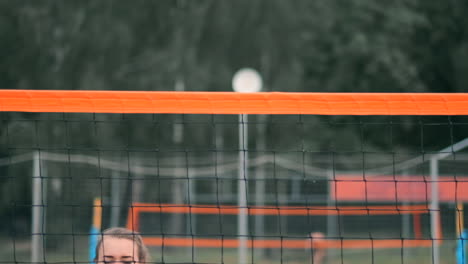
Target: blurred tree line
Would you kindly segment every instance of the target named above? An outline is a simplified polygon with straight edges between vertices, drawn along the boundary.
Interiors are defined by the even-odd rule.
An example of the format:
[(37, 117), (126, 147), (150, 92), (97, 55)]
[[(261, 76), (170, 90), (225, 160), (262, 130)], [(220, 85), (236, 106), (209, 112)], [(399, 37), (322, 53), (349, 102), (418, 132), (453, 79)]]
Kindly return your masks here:
[[(198, 91), (231, 91), (231, 77), (241, 67), (257, 68), (264, 80), (264, 91), (301, 92), (464, 92), (468, 79), (468, 2), (456, 0), (437, 1), (415, 0), (376, 1), (372, 0), (343, 1), (339, 0), (255, 0), (218, 1), (214, 0), (141, 0), (137, 1), (89, 0), (52, 1), (48, 0), (0, 1), (0, 88), (5, 89), (121, 90)], [(450, 127), (448, 123), (462, 123), (459, 117), (425, 118), (426, 121), (446, 125), (422, 132), (421, 117), (398, 117), (384, 119), (387, 125), (363, 128), (361, 117), (315, 117), (309, 121), (304, 131), (297, 131), (297, 136), (315, 133), (307, 144), (320, 152), (336, 148), (336, 142), (359, 149), (364, 139), (371, 150), (391, 151), (395, 148), (422, 151), (424, 142), (432, 142), (440, 148), (465, 137), (467, 130), (465, 126)], [(155, 137), (154, 130), (142, 128), (142, 118), (126, 118), (101, 115), (102, 120), (125, 120), (120, 124), (104, 127), (97, 134), (72, 135), (72, 141), (79, 141), (91, 149), (111, 139), (143, 146)], [(9, 155), (16, 146), (5, 139), (14, 134), (19, 142), (34, 140), (27, 137), (35, 130), (35, 123), (23, 120), (39, 120), (43, 114), (12, 113), (2, 114), (0, 131), (2, 156)], [(253, 117), (252, 122), (269, 124), (261, 128), (266, 138), (266, 149), (278, 143), (285, 149), (296, 138), (283, 136), (291, 133), (291, 125), (274, 125), (271, 117)], [(195, 127), (183, 136), (195, 146), (213, 146), (211, 139), (206, 136), (210, 127), (205, 128)], [(47, 119), (42, 122), (50, 135), (38, 140), (50, 144), (67, 133), (62, 123)], [(218, 134), (223, 135), (224, 144), (237, 146), (237, 119), (233, 118)], [(0, 178), (1, 200), (6, 203), (16, 190)], [(167, 126), (158, 136), (161, 142), (174, 140), (172, 124)], [(77, 131), (84, 130), (88, 122), (72, 123)], [(287, 121), (297, 123), (298, 118)], [(250, 139), (255, 144), (256, 137)]]
[(195, 0), (131, 1), (7, 1), (0, 1), (1, 69), (0, 83), (2, 88), (15, 89), (156, 90), (174, 90), (178, 81), (183, 83), (183, 89), (193, 91), (231, 91), (230, 81), (234, 72), (241, 67), (249, 66), (258, 69), (265, 80), (265, 91), (338, 92), (462, 92), (466, 83), (467, 57), (467, 17), (468, 4), (464, 1), (427, 1), (401, 0), (388, 2), (364, 0), (350, 1), (328, 0), (315, 1), (247, 0), (229, 1)]

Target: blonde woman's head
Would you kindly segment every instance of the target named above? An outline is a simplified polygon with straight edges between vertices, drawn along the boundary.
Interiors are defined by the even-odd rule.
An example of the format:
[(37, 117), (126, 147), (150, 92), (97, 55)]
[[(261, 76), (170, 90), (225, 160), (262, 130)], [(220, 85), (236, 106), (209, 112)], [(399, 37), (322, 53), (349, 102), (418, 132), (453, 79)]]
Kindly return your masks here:
[(118, 262), (126, 264), (141, 263), (149, 262), (149, 256), (148, 251), (143, 242), (141, 235), (125, 228), (111, 228), (104, 231), (101, 236), (96, 248), (95, 257), (94, 261), (97, 263)]

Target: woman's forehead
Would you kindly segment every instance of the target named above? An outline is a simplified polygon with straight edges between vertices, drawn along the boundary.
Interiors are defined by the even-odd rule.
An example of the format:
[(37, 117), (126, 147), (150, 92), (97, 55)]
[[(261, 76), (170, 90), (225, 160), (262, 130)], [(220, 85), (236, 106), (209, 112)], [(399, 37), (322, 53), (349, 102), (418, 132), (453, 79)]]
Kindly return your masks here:
[(109, 256), (115, 256), (119, 257), (124, 256), (132, 256), (137, 257), (137, 246), (132, 240), (123, 238), (109, 237), (104, 236), (102, 240), (100, 251), (102, 252), (102, 257)]

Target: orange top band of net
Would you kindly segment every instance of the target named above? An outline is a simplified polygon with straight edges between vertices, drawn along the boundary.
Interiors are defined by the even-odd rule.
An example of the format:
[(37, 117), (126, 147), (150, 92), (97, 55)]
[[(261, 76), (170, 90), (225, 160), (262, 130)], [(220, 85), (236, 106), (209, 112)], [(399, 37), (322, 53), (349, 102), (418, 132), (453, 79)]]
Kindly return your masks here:
[(0, 111), (35, 112), (71, 112), (94, 113), (163, 113), (220, 114), (307, 114), (330, 115), (468, 115), (468, 93), (455, 94), (441, 93), (436, 94), (432, 93), (287, 93), (277, 92), (255, 93), (213, 92), (170, 92), (126, 91), (91, 91), (25, 90), (0, 90)]

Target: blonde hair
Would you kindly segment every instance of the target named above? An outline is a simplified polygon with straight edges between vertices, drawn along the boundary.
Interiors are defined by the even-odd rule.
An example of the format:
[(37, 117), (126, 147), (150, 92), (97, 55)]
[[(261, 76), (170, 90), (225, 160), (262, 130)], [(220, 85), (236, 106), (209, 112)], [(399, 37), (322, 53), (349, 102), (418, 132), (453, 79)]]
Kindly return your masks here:
[(111, 238), (126, 239), (132, 241), (136, 245), (137, 249), (138, 259), (140, 263), (144, 263), (149, 261), (149, 255), (147, 247), (144, 244), (141, 235), (137, 232), (124, 228), (118, 227), (110, 228), (103, 231), (95, 249), (95, 257), (94, 262), (97, 263), (99, 254), (99, 250), (101, 246), (104, 237)]

